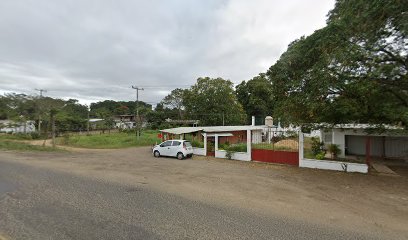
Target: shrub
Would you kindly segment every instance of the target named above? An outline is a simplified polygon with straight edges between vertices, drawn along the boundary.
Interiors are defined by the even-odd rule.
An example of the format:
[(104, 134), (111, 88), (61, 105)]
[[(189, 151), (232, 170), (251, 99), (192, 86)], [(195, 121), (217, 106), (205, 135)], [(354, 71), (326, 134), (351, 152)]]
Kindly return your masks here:
[(327, 147), (328, 152), (331, 154), (331, 158), (333, 159), (337, 158), (337, 154), (338, 156), (341, 152), (341, 150), (338, 145), (334, 144), (329, 144)]
[(32, 139), (39, 139), (40, 138), (40, 134), (37, 132), (31, 132), (30, 134)]
[(199, 141), (194, 140), (196, 141), (191, 141), (192, 146), (195, 147), (200, 148), (204, 148), (204, 143)]
[(325, 153), (324, 144), (325, 143), (321, 142), (320, 141), (318, 138), (314, 137), (310, 139), (312, 140), (311, 147), (311, 151), (314, 156), (315, 156), (322, 152)]
[(323, 160), (325, 157), (325, 153), (323, 152), (321, 152), (317, 154), (316, 153), (315, 158), (318, 160)]
[(14, 135), (16, 139), (27, 140), (31, 140), (32, 138), (30, 134), (18, 133), (14, 134)]
[(227, 146), (225, 150), (227, 151), (236, 152), (246, 152), (247, 150), (247, 145), (245, 144), (232, 144), (234, 145)]

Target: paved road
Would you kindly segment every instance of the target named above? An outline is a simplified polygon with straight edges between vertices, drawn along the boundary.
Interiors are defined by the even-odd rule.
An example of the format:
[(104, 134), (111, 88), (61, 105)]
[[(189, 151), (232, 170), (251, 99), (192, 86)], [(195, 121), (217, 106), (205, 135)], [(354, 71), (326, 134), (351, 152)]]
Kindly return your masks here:
[(133, 185), (121, 185), (109, 182), (103, 179), (97, 180), (48, 169), (44, 169), (29, 165), (0, 160), (0, 238), (5, 237), (9, 239), (374, 239), (373, 236), (364, 236), (351, 232), (344, 232), (339, 230), (283, 218), (276, 216), (262, 216), (237, 209), (217, 206), (207, 203), (194, 201), (149, 189), (149, 184), (137, 183)]

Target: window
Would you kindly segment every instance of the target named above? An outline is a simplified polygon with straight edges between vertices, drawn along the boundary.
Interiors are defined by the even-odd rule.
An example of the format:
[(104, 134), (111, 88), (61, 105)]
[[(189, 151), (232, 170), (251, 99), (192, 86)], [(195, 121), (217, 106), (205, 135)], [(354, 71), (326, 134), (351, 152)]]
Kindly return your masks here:
[(162, 142), (161, 147), (167, 147), (172, 145), (172, 141), (167, 141), (163, 143)]
[(172, 146), (177, 146), (181, 144), (181, 142), (177, 141), (173, 141)]

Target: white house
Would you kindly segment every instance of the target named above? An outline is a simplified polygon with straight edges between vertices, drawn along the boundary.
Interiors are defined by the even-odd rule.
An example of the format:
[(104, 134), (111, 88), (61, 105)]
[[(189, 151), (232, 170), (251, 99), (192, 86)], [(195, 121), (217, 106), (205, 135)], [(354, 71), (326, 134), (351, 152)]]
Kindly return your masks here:
[(366, 124), (341, 124), (333, 126), (330, 130), (322, 130), (320, 138), (326, 144), (337, 144), (341, 150), (339, 157), (344, 157), (347, 155), (364, 155), (368, 154), (373, 157), (389, 158), (408, 159), (408, 136), (401, 133), (402, 128), (394, 126), (384, 126), (386, 130), (381, 133), (375, 131), (371, 132), (366, 131), (373, 127), (367, 124)]
[(35, 122), (36, 121), (32, 121), (18, 122), (10, 120), (0, 120), (0, 132), (11, 133), (29, 133), (34, 132), (36, 131)]

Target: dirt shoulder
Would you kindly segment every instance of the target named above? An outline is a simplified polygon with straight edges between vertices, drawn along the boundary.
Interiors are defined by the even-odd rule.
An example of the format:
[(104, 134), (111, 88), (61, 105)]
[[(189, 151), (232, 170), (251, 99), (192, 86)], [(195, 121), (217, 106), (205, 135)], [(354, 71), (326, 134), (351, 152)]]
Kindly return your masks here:
[(43, 168), (51, 168), (84, 176), (131, 185), (140, 185), (199, 201), (239, 208), (245, 211), (251, 211), (266, 215), (271, 214), (333, 226), (349, 230), (391, 235), (398, 239), (408, 236), (408, 229), (406, 224), (408, 220), (408, 179), (404, 177), (391, 177), (368, 174), (368, 175), (306, 169), (287, 166), (245, 162), (199, 157), (182, 161), (170, 158), (156, 158), (152, 157), (148, 147), (115, 150), (96, 150), (82, 149), (69, 152), (42, 152), (30, 153), (0, 152), (0, 160), (3, 155), (22, 163), (33, 165)]

